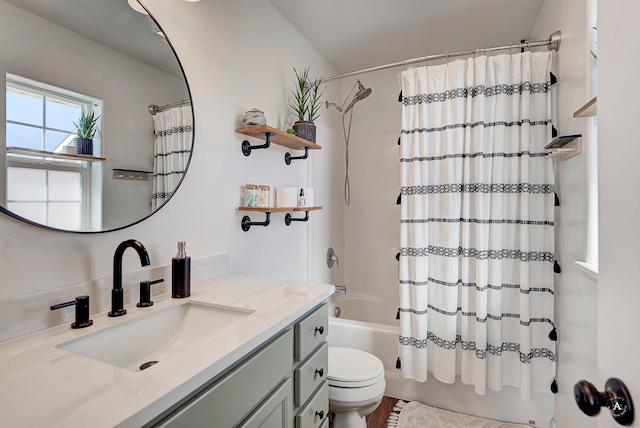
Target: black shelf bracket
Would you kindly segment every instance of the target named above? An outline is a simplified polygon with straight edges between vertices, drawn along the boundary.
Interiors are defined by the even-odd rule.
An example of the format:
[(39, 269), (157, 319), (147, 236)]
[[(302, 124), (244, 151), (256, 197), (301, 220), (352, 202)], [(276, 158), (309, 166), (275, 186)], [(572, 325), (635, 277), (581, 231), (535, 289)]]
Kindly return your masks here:
[(244, 216), (241, 221), (241, 226), (242, 230), (246, 232), (249, 231), (251, 226), (262, 226), (267, 227), (270, 223), (270, 218), (271, 212), (266, 212), (266, 218), (264, 222), (251, 222), (251, 220), (249, 216)]
[(292, 160), (305, 159), (307, 159), (309, 154), (309, 148), (310, 147), (306, 146), (304, 147), (305, 153), (303, 156), (299, 156), (293, 157), (288, 151), (285, 155), (285, 161), (286, 165), (290, 165)]
[(287, 213), (285, 216), (285, 223), (288, 227), (290, 225), (292, 221), (298, 221), (305, 222), (309, 220), (309, 211), (305, 211), (305, 217), (301, 218), (293, 218), (290, 213)]
[(250, 142), (246, 140), (245, 139), (242, 143), (242, 152), (245, 156), (249, 156), (250, 155), (252, 150), (257, 149), (265, 149), (270, 147), (271, 143), (271, 137), (272, 133), (270, 132), (266, 132), (265, 134), (264, 132), (265, 138), (265, 144), (261, 145), (254, 145), (252, 146)]

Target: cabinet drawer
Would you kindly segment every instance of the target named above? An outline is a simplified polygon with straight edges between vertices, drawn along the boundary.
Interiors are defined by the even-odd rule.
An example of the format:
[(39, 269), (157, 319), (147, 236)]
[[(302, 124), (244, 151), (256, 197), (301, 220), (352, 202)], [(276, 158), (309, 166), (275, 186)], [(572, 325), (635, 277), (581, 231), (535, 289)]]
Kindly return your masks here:
[(301, 361), (314, 349), (320, 344), (325, 341), (328, 334), (328, 306), (324, 304), (307, 317), (295, 324), (295, 355), (296, 361)]
[(307, 361), (299, 366), (294, 372), (295, 384), (295, 403), (297, 407), (302, 406), (316, 389), (320, 386), (325, 379), (328, 368), (328, 344), (325, 342)]
[(295, 428), (315, 428), (321, 426), (328, 417), (329, 404), (328, 403), (328, 383), (325, 381), (321, 388), (303, 409), (299, 411), (295, 418)]
[(290, 371), (293, 364), (291, 350), (293, 346), (293, 332), (289, 330), (266, 346), (236, 369), (191, 400), (158, 425), (162, 427), (183, 427), (188, 428), (200, 426), (225, 427), (235, 426), (263, 400), (281, 381)]

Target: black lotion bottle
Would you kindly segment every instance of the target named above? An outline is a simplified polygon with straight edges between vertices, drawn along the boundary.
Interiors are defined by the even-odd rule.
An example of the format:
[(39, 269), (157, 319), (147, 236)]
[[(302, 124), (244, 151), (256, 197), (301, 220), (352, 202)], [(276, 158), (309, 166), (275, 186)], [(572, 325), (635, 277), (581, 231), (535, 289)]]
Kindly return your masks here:
[(186, 244), (183, 240), (178, 243), (178, 252), (176, 257), (172, 258), (172, 298), (185, 298), (190, 296), (190, 264), (191, 260), (189, 256), (186, 255)]

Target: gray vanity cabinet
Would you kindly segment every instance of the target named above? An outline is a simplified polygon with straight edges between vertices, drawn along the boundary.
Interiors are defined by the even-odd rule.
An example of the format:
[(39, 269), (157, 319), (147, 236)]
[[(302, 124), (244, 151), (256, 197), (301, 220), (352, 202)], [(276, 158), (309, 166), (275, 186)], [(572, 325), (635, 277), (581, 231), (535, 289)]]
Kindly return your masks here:
[(240, 428), (288, 428), (292, 426), (291, 415), (293, 392), (293, 385), (291, 380), (287, 379), (267, 400), (247, 420), (241, 424)]
[(328, 385), (326, 381), (328, 358), (326, 339), (328, 324), (328, 305), (324, 304), (311, 311), (262, 345), (250, 356), (221, 377), (213, 380), (148, 425), (157, 427), (170, 428), (214, 427), (219, 428), (308, 428), (327, 427), (328, 401)]
[(323, 426), (328, 417), (328, 385), (326, 378), (328, 367), (328, 345), (325, 340), (328, 333), (328, 310), (325, 304), (294, 324), (295, 340), (295, 364), (294, 369), (295, 391), (295, 428), (315, 428)]

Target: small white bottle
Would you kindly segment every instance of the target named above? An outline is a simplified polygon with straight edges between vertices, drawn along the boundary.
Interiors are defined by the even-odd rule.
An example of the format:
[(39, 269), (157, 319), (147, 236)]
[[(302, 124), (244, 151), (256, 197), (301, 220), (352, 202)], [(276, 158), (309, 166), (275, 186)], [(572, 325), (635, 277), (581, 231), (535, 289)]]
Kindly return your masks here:
[(306, 206), (306, 203), (304, 195), (304, 188), (303, 190), (301, 187), (300, 192), (298, 199), (298, 207), (302, 207)]

